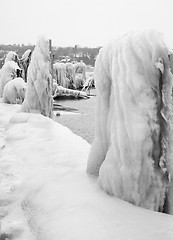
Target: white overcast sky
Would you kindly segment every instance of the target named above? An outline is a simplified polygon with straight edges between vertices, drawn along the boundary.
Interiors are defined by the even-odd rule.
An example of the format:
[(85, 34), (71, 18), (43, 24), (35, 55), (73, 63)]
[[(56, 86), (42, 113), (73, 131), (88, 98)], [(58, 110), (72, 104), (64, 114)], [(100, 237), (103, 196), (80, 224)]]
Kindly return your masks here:
[(103, 45), (111, 39), (122, 33), (124, 33), (131, 30), (143, 28), (154, 28), (164, 33), (166, 42), (168, 40), (168, 44), (173, 46), (173, 0), (91, 0), (24, 0), (0, 0), (0, 44), (6, 44), (13, 43), (35, 44), (39, 36), (43, 35), (46, 37), (52, 39), (53, 46), (73, 46), (77, 44), (83, 47), (86, 46), (95, 47)]

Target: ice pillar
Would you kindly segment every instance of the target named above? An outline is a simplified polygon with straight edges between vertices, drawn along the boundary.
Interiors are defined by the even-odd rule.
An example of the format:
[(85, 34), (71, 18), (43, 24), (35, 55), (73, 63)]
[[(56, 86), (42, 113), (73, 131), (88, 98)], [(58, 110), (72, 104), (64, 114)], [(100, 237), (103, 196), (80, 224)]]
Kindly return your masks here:
[(158, 211), (165, 211), (165, 201), (168, 205), (169, 213), (173, 212), (173, 197), (171, 185), (173, 177), (172, 164), (173, 166), (172, 155), (173, 146), (172, 133), (172, 92), (173, 78), (170, 69), (169, 52), (163, 40), (161, 34), (153, 30), (145, 31), (131, 32), (108, 44), (101, 49), (96, 61), (95, 72), (94, 78), (96, 82), (97, 97), (96, 106), (96, 123), (95, 138), (88, 158), (87, 171), (89, 174), (98, 175), (98, 183), (106, 192), (131, 203), (150, 209)]
[(43, 38), (41, 38), (37, 43), (31, 57), (31, 61), (28, 68), (27, 79), (27, 85), (25, 99), (22, 105), (22, 110), (25, 112), (35, 112), (40, 113), (45, 116), (51, 117), (52, 115), (52, 103), (51, 84), (52, 78), (50, 72), (50, 59), (49, 46), (49, 42)]

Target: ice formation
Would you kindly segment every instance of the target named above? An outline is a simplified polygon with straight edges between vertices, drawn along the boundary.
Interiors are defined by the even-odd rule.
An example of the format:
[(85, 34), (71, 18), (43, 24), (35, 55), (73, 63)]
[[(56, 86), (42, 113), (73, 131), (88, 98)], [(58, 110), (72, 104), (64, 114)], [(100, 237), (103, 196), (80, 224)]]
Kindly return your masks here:
[(31, 57), (31, 61), (28, 68), (27, 85), (25, 97), (25, 99), (22, 105), (22, 111), (27, 112), (35, 112), (40, 113), (45, 116), (51, 117), (52, 115), (52, 89), (51, 84), (50, 63), (50, 57), (48, 41), (43, 38), (41, 38), (37, 43)]
[(74, 64), (69, 62), (70, 63), (65, 63), (66, 71), (66, 75), (69, 80), (74, 83), (75, 79), (75, 71)]
[(21, 58), (21, 60), (27, 61), (30, 56), (32, 52), (31, 49), (27, 49), (29, 50), (26, 50), (23, 54)]
[(17, 63), (13, 61), (6, 61), (2, 67), (1, 71), (0, 72), (0, 96), (1, 98), (3, 94), (3, 90), (6, 83), (13, 79), (17, 77), (17, 70), (21, 70)]
[(83, 76), (80, 75), (76, 75), (74, 81), (74, 87), (77, 89), (81, 89), (83, 86), (84, 85), (84, 81)]
[(25, 81), (26, 83), (27, 79), (27, 72), (31, 57), (32, 51), (29, 49), (25, 51), (20, 60), (20, 66), (22, 69), (22, 77)]
[(93, 76), (89, 76), (91, 77), (87, 78), (83, 86), (82, 90), (88, 90), (89, 92), (90, 88), (94, 87), (95, 83), (94, 85), (94, 77)]
[(169, 52), (167, 46), (165, 45), (161, 34), (154, 30), (147, 31), (131, 32), (109, 43), (101, 49), (96, 61), (95, 72), (95, 76), (97, 93), (96, 114), (96, 125), (95, 138), (88, 158), (87, 171), (89, 174), (98, 175), (98, 183), (106, 192), (126, 201), (152, 210), (168, 212), (173, 214), (173, 173), (173, 139), (172, 119), (172, 90), (173, 78), (170, 69), (170, 64), (168, 56)]
[(10, 81), (5, 85), (3, 93), (3, 98), (2, 96), (3, 102), (8, 103), (14, 104), (18, 103), (22, 103), (24, 99), (25, 95), (26, 88), (26, 84), (22, 78), (18, 77)]
[(19, 64), (19, 58), (17, 54), (18, 53), (12, 52), (14, 51), (9, 51), (6, 56), (5, 61), (5, 62), (12, 61), (17, 62), (15, 63)]
[(83, 81), (83, 85), (86, 80), (86, 64), (82, 61), (80, 62), (78, 62), (75, 64), (74, 65), (75, 72), (79, 72), (78, 71), (82, 73)]
[(58, 63), (54, 63), (53, 66), (54, 79), (56, 79), (58, 85), (59, 85), (66, 88), (68, 87), (66, 76), (66, 67), (64, 63), (56, 62)]

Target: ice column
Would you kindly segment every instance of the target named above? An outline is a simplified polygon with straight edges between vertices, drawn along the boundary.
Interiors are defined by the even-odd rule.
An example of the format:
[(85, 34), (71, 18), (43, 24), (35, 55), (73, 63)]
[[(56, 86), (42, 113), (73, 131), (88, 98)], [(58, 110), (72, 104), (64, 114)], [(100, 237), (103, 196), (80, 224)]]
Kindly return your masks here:
[(173, 196), (171, 186), (171, 181), (173, 182), (173, 157), (172, 104), (172, 93), (173, 77), (170, 70), (169, 51), (162, 38), (161, 34), (154, 30), (131, 32), (108, 44), (101, 49), (96, 61), (95, 72), (94, 78), (96, 82), (97, 97), (96, 106), (96, 123), (95, 138), (88, 158), (87, 171), (89, 174), (98, 175), (98, 183), (106, 192), (131, 203), (153, 210), (173, 213)]
[(25, 112), (40, 113), (45, 116), (51, 117), (52, 115), (52, 103), (51, 84), (52, 78), (50, 72), (50, 61), (49, 44), (48, 40), (43, 39), (45, 38), (40, 38), (36, 45), (31, 57), (31, 61), (28, 68), (27, 79), (27, 85), (25, 99), (22, 105), (22, 110)]

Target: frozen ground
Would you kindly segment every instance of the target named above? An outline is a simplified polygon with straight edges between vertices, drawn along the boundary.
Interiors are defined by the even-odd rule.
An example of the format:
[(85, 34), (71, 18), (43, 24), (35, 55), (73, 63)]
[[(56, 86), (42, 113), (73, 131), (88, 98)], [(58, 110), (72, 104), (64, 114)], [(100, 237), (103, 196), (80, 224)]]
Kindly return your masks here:
[(13, 239), (29, 240), (42, 239), (55, 240), (53, 239), (70, 240), (110, 240), (114, 239), (121, 240), (173, 240), (173, 216), (154, 212), (137, 207), (108, 195), (97, 187), (96, 178), (92, 178), (86, 174), (86, 163), (90, 146), (85, 140), (74, 134), (67, 128), (48, 118), (35, 114), (20, 113), (20, 106), (9, 105), (0, 103), (0, 145), (1, 149), (0, 154), (0, 198), (1, 234), (6, 233)]

